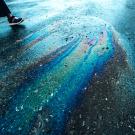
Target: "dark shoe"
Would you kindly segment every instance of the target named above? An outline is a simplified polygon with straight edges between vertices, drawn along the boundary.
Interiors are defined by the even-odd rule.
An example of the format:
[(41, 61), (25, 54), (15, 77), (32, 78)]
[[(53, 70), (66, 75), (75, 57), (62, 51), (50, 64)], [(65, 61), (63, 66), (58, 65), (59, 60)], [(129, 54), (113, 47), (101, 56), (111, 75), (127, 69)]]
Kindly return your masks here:
[(18, 18), (18, 17), (13, 16), (9, 18), (8, 19), (9, 25), (11, 26), (18, 25), (24, 21), (22, 18)]

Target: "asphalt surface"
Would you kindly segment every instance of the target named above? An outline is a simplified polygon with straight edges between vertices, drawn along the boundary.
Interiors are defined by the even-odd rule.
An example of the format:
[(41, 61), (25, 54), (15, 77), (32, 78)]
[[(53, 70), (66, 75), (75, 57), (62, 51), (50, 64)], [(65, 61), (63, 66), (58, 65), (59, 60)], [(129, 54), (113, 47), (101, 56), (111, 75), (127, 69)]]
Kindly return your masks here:
[[(1, 134), (8, 135), (24, 134), (59, 135), (124, 135), (135, 135), (135, 52), (135, 0), (79, 0), (75, 1), (71, 0), (23, 0), (6, 0), (7, 3), (12, 12), (16, 15), (24, 18), (25, 20), (21, 25), (14, 27), (9, 26), (6, 18), (0, 18), (0, 75), (1, 79), (0, 83), (1, 87), (0, 100), (1, 109), (0, 114), (0, 122)], [(38, 93), (37, 89), (41, 91), (45, 89), (55, 91), (57, 84), (54, 82), (58, 80), (58, 84), (62, 84), (61, 82), (69, 83), (69, 89), (67, 83), (65, 86), (66, 90), (71, 89), (73, 90), (78, 88), (76, 84), (78, 83), (80, 78), (83, 80), (83, 74), (87, 74), (88, 67), (84, 67), (85, 71), (83, 70), (78, 71), (75, 67), (78, 63), (75, 58), (75, 56), (71, 59), (72, 54), (67, 61), (65, 60), (64, 65), (60, 65), (53, 71), (49, 71), (48, 67), (50, 68), (54, 67), (48, 62), (53, 61), (53, 65), (57, 64), (58, 60), (54, 60), (60, 55), (62, 58), (68, 55), (66, 50), (73, 44), (80, 42), (81, 37), (85, 32), (90, 31), (97, 32), (92, 26), (98, 26), (98, 20), (99, 24), (103, 23), (99, 18), (103, 20), (113, 27), (119, 35), (116, 44), (114, 56), (110, 61), (106, 58), (107, 63), (97, 74), (87, 81), (85, 81), (85, 90), (79, 93), (77, 97), (70, 99), (74, 102), (71, 109), (64, 107), (68, 104), (73, 104), (63, 99), (68, 93), (56, 95), (56, 100), (59, 96), (62, 100), (59, 102), (55, 101), (55, 96), (52, 101), (44, 106), (37, 106), (45, 98), (47, 103), (49, 98), (45, 96), (42, 98), (38, 98)], [(74, 79), (74, 77), (68, 82), (68, 75), (66, 76), (66, 71), (70, 71), (72, 68), (71, 76), (77, 77), (78, 79)], [(39, 107), (37, 110), (33, 111), (26, 105), (27, 103), (33, 108)], [(29, 125), (28, 121), (34, 123), (29, 126), (20, 127), (25, 123)], [(63, 110), (69, 114), (65, 117), (60, 111)], [(52, 97), (56, 94), (49, 92), (46, 95), (52, 94), (49, 96)], [(89, 16), (96, 17), (94, 25), (93, 20)], [(33, 96), (30, 91), (34, 91), (37, 95)], [(74, 28), (74, 23), (78, 22), (77, 28)], [(83, 34), (75, 37), (76, 33), (83, 33)], [(77, 55), (78, 59), (81, 59), (81, 53)], [(46, 76), (41, 78), (39, 76), (43, 73)], [(75, 87), (70, 87), (70, 81), (74, 83), (71, 86)], [(19, 114), (22, 109), (27, 110)], [(111, 56), (111, 50), (109, 46), (109, 53)], [(46, 79), (48, 83), (44, 85)], [(27, 123), (22, 121), (27, 119)], [(93, 25), (88, 26), (89, 22)], [(65, 80), (61, 77), (67, 77)], [(50, 74), (47, 76), (46, 71)], [(75, 64), (71, 64), (72, 60)], [(30, 119), (34, 116), (34, 120)], [(61, 120), (64, 116), (65, 120)], [(59, 122), (66, 124), (58, 124)], [(40, 95), (45, 95), (41, 92)], [(29, 97), (25, 102), (26, 97)], [(84, 18), (80, 16), (86, 16)], [(15, 113), (13, 110), (15, 107)], [(66, 70), (63, 66), (67, 68)]]

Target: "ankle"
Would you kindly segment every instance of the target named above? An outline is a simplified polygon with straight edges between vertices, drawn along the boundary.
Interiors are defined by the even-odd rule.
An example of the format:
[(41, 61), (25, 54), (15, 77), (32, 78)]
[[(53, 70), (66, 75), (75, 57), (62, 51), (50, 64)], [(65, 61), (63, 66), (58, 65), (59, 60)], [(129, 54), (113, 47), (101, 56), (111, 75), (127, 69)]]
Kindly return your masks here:
[(13, 15), (11, 13), (7, 15), (8, 20), (9, 19), (13, 17)]

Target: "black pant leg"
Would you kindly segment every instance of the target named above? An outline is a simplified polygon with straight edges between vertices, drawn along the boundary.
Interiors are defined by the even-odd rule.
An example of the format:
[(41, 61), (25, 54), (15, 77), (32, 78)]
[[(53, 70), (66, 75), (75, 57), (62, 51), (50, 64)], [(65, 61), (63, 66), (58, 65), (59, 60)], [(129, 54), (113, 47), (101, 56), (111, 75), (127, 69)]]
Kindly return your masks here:
[(9, 15), (11, 13), (9, 9), (4, 0), (0, 0), (0, 17), (3, 17)]

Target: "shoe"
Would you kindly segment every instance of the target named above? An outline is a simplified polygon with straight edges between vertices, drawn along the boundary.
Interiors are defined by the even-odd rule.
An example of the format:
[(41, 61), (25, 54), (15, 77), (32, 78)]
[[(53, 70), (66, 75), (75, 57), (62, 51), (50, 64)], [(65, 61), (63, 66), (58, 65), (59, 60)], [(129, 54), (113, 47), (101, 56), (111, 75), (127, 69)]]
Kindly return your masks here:
[(24, 21), (22, 18), (18, 18), (18, 17), (13, 16), (9, 18), (8, 19), (9, 25), (11, 26), (18, 25)]

